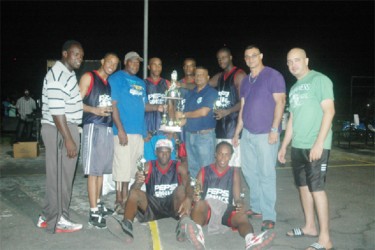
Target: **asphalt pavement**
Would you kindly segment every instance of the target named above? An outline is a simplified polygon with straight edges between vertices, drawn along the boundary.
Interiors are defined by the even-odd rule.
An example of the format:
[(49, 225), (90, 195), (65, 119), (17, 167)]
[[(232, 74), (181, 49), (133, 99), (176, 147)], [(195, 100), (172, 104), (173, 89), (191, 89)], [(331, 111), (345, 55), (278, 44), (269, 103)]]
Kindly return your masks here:
[[(165, 219), (152, 223), (134, 223), (134, 232), (135, 238), (133, 244), (127, 244), (114, 236), (106, 229), (96, 229), (88, 226), (88, 215), (89, 207), (86, 188), (87, 180), (83, 174), (82, 167), (78, 164), (73, 190), (71, 205), (71, 218), (75, 221), (83, 224), (84, 228), (81, 232), (61, 234), (48, 234), (42, 229), (37, 228), (36, 224), (41, 208), (45, 191), (45, 170), (44, 165), (45, 153), (43, 148), (40, 149), (40, 154), (37, 158), (27, 159), (14, 159), (12, 155), (11, 138), (3, 134), (0, 140), (0, 250), (27, 249), (150, 249), (162, 249), (166, 250), (183, 249), (194, 249), (188, 242), (181, 243), (176, 241), (175, 234), (176, 221), (172, 219)], [(329, 164), (326, 189), (329, 200), (331, 235), (336, 250), (347, 249), (353, 250), (366, 249), (375, 250), (375, 150), (373, 145), (353, 144), (349, 150), (343, 143), (340, 147), (334, 146), (331, 152)], [(297, 189), (295, 188), (290, 167), (290, 157), (288, 153), (287, 158), (288, 162), (285, 166), (277, 165), (277, 204), (276, 208), (278, 215), (275, 230), (277, 235), (270, 249), (280, 250), (297, 249), (304, 249), (316, 240), (316, 238), (289, 238), (284, 234), (292, 228), (302, 226), (304, 222)], [(218, 235), (209, 235), (205, 228), (206, 249), (229, 250), (244, 249), (244, 241), (237, 233), (232, 231)], [(113, 207), (115, 197), (114, 193), (110, 193), (102, 198), (109, 207)], [(260, 232), (261, 220), (251, 219), (256, 234)]]

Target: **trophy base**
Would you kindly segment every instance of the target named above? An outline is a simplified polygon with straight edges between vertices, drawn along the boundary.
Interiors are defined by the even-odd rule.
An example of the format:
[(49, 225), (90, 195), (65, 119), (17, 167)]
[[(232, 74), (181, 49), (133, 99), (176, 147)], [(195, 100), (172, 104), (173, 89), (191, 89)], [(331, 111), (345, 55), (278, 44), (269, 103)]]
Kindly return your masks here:
[(181, 132), (181, 127), (177, 126), (173, 126), (161, 125), (159, 129), (160, 131), (167, 132)]

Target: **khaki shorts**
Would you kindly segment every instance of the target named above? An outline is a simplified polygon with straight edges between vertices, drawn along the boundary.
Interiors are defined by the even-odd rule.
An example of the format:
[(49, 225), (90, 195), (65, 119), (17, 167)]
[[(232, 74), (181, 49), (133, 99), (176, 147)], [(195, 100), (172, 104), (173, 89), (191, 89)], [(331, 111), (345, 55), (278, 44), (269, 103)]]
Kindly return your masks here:
[[(240, 167), (241, 165), (241, 158), (240, 149), (240, 145), (239, 145), (236, 147), (234, 147), (232, 143), (232, 139), (216, 139), (216, 145), (221, 142), (224, 141), (228, 142), (229, 143), (233, 146), (234, 152), (231, 159), (229, 163), (229, 166), (234, 167)], [(239, 141), (240, 143), (240, 140)]]
[(136, 162), (139, 157), (144, 154), (144, 141), (142, 135), (136, 134), (128, 134), (128, 144), (125, 146), (120, 146), (118, 136), (114, 136), (114, 148), (113, 171), (113, 180), (119, 182), (130, 182), (131, 178), (135, 178), (136, 168)]

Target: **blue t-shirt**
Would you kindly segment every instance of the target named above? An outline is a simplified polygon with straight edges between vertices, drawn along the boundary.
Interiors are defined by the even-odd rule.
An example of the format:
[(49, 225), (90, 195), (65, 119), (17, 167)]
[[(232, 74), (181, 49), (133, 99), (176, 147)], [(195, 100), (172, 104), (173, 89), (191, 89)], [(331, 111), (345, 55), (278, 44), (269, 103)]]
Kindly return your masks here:
[(185, 130), (189, 132), (193, 132), (207, 129), (211, 129), (216, 127), (216, 119), (214, 118), (213, 107), (214, 103), (218, 98), (218, 91), (207, 84), (200, 92), (197, 92), (197, 87), (187, 95), (186, 100), (185, 108), (185, 112), (194, 111), (204, 107), (210, 108), (210, 111), (207, 116), (203, 117), (195, 118), (188, 118), (185, 126)]
[[(143, 80), (135, 75), (131, 75), (126, 72), (122, 70), (117, 72), (110, 76), (108, 80), (110, 84), (112, 92), (112, 100), (117, 101), (117, 109), (118, 107), (121, 122), (127, 134), (137, 134), (144, 135), (145, 128), (144, 127), (144, 119), (145, 109), (146, 95), (145, 84)], [(118, 135), (118, 131), (114, 122), (113, 124), (113, 131), (114, 135)]]

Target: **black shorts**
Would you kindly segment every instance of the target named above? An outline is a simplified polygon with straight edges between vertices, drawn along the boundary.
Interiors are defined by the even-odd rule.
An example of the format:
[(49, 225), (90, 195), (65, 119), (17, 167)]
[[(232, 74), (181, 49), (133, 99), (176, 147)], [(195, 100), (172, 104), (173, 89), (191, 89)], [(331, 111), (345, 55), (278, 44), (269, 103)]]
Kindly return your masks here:
[(309, 162), (309, 157), (310, 149), (300, 149), (292, 147), (291, 154), (292, 166), (295, 183), (297, 187), (308, 186), (310, 192), (321, 191), (325, 189), (326, 176), (328, 168), (328, 162), (330, 150), (324, 149), (321, 157), (318, 161)]
[(164, 198), (158, 198), (150, 195), (146, 193), (148, 204), (148, 205), (145, 212), (138, 210), (138, 211), (136, 216), (139, 222), (145, 222), (166, 218), (173, 217), (171, 218), (179, 219), (179, 215), (175, 212), (173, 201), (173, 197), (174, 193)]

